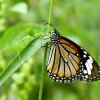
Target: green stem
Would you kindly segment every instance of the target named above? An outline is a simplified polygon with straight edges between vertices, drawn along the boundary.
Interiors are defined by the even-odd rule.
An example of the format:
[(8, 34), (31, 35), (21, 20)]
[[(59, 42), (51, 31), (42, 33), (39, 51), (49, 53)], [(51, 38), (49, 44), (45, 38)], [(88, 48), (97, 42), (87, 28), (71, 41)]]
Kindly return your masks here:
[(48, 36), (50, 26), (51, 18), (52, 6), (53, 2), (54, 1), (50, 0), (50, 8), (49, 13), (48, 24), (49, 22), (47, 29), (47, 34)]
[[(38, 100), (42, 100), (43, 88), (43, 82), (44, 78), (42, 77), (44, 77), (44, 73), (46, 64), (46, 57), (47, 51), (47, 47), (46, 47), (44, 51), (44, 58), (43, 56), (44, 60), (42, 66), (41, 77), (40, 84), (39, 95)], [(52, 0), (50, 0), (50, 7), (49, 14), (48, 23), (51, 23), (50, 22), (51, 18), (52, 4)], [(50, 25), (48, 24), (47, 31), (47, 36), (49, 32), (49, 29)], [(47, 46), (47, 44), (45, 45)]]
[(47, 51), (47, 46), (44, 51), (44, 58), (43, 56), (44, 60), (42, 66), (41, 77), (40, 84), (39, 95), (38, 100), (42, 100), (43, 88), (44, 75), (46, 63), (46, 59)]

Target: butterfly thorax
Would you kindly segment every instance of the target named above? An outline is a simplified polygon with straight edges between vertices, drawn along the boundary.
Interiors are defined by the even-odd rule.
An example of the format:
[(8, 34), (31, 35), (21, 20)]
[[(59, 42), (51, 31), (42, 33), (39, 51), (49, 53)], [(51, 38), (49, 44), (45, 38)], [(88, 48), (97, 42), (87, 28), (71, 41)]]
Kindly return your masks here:
[(50, 37), (51, 39), (51, 45), (55, 45), (59, 44), (61, 36), (60, 38), (60, 36), (59, 31), (58, 33), (56, 29), (55, 29), (51, 32), (52, 36)]

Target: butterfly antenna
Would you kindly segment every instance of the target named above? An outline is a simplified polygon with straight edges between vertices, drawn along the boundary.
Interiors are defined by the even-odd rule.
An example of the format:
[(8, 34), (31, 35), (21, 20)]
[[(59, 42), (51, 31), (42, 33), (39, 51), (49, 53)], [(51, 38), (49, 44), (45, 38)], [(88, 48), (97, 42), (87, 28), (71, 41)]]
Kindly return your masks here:
[(56, 29), (52, 24), (47, 22), (46, 20), (42, 20), (43, 23), (44, 21), (45, 25), (49, 25), (53, 27), (55, 29)]

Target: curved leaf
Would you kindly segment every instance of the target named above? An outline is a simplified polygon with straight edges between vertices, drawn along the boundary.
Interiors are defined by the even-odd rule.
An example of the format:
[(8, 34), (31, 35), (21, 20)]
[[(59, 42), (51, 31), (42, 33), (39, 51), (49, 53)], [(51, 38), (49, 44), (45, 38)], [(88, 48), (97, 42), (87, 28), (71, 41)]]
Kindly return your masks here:
[[(16, 70), (26, 61), (41, 47), (41, 38), (39, 37), (37, 37), (33, 39), (22, 51), (18, 54), (17, 55), (10, 63), (4, 70), (0, 75), (0, 85), (1, 85), (10, 77), (12, 73)], [(42, 45), (47, 42), (47, 40), (43, 40), (42, 43)]]

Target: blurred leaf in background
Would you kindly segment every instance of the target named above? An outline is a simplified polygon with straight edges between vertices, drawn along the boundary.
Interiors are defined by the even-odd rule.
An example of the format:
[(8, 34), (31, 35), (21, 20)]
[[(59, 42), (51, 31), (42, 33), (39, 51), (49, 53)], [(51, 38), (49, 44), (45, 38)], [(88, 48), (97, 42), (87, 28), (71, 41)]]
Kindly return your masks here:
[[(30, 41), (34, 40), (34, 38), (46, 35), (47, 29), (44, 24), (43, 26), (42, 20), (48, 20), (50, 3), (50, 0), (0, 0), (0, 73), (2, 73), (6, 67), (22, 50), (26, 50), (25, 47), (31, 43)], [(99, 65), (100, 65), (100, 45), (99, 41), (100, 37), (100, 12), (99, 14), (100, 8), (100, 0), (53, 0), (53, 5), (51, 18), (51, 22), (61, 34), (61, 35), (71, 39), (81, 46), (86, 50), (95, 58)], [(43, 53), (44, 49), (40, 47), (44, 45), (43, 39), (39, 38), (39, 45), (33, 48), (33, 56), (32, 53), (28, 52), (29, 53), (31, 57), (30, 58), (26, 57), (27, 61), (20, 66), (16, 70), (10, 71), (14, 72), (11, 76), (11, 77), (6, 80), (0, 87), (0, 100), (37, 100), (38, 98), (40, 81), (42, 65), (43, 57)], [(46, 71), (45, 70), (44, 77), (43, 99), (44, 100), (99, 100), (100, 96), (100, 81), (95, 82), (91, 83), (81, 82), (76, 82), (69, 84), (60, 84), (52, 82), (49, 78)], [(33, 46), (35, 45), (34, 41)], [(34, 52), (35, 50), (36, 48), (36, 52)], [(44, 66), (45, 68), (46, 70), (46, 66)]]

